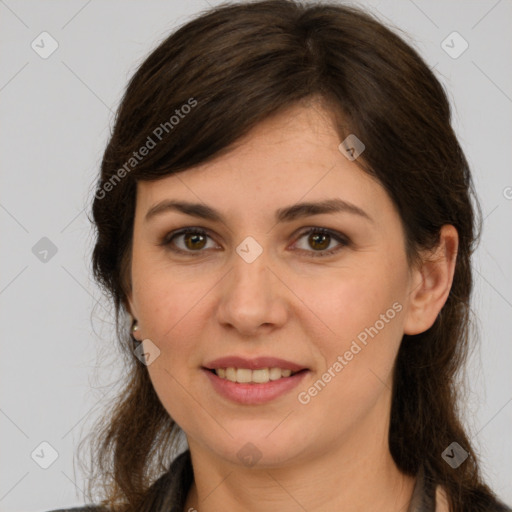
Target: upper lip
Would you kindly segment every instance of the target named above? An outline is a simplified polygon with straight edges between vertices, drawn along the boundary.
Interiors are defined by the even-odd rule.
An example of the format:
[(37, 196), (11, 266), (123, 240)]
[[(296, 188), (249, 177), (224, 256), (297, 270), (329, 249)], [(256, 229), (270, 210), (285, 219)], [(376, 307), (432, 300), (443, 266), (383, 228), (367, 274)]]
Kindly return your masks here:
[(213, 360), (205, 364), (204, 367), (211, 370), (222, 368), (227, 368), (231, 367), (249, 369), (254, 370), (266, 368), (272, 368), (289, 369), (292, 371), (299, 371), (307, 368), (305, 366), (279, 358), (264, 356), (253, 358), (248, 358), (237, 356), (228, 356)]

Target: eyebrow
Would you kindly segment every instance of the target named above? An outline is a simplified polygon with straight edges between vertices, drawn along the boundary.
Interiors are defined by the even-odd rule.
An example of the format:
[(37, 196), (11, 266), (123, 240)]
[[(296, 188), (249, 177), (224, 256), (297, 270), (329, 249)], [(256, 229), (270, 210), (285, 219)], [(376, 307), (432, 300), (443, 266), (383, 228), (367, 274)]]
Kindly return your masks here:
[[(315, 202), (305, 202), (299, 203), (283, 208), (276, 210), (275, 219), (277, 223), (289, 222), (300, 218), (327, 213), (329, 214), (342, 212), (357, 215), (373, 222), (373, 219), (363, 210), (350, 202), (337, 198)], [(170, 211), (177, 211), (192, 216), (217, 222), (225, 222), (221, 213), (211, 207), (204, 204), (173, 200), (164, 200), (150, 207), (145, 216), (145, 222), (157, 216)]]

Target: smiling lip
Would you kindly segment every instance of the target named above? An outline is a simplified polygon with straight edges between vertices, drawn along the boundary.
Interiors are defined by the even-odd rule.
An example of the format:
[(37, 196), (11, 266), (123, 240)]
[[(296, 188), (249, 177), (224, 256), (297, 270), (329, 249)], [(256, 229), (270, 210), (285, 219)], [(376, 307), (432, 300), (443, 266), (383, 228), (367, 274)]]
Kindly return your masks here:
[(265, 368), (274, 368), (289, 369), (293, 372), (307, 369), (305, 366), (282, 359), (271, 357), (259, 357), (251, 359), (237, 356), (229, 356), (227, 357), (219, 358), (205, 364), (204, 368), (211, 370), (222, 368), (227, 368), (231, 367), (238, 368), (244, 368), (254, 370)]
[(284, 377), (274, 381), (270, 381), (266, 383), (237, 383), (218, 377), (214, 371), (203, 368), (202, 370), (209, 380), (215, 391), (225, 398), (240, 404), (251, 405), (263, 404), (275, 399), (291, 390), (298, 385), (308, 372), (307, 370), (299, 372), (288, 377)]
[[(260, 357), (251, 359), (235, 356), (230, 356), (210, 361), (202, 369), (215, 391), (225, 398), (240, 404), (251, 405), (263, 404), (282, 396), (298, 385), (308, 372), (310, 371), (302, 365), (274, 357)], [(279, 379), (265, 383), (243, 383), (233, 382), (219, 377), (213, 370), (220, 368), (231, 368), (244, 368), (254, 370), (265, 368), (275, 368), (288, 369), (295, 373), (288, 377), (283, 377)]]

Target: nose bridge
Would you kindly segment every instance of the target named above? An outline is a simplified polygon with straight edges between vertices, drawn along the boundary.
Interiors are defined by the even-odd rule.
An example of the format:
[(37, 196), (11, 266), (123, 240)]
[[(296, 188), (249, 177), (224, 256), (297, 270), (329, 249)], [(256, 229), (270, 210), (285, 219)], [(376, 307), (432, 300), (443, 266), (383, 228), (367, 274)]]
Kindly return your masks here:
[(272, 285), (269, 281), (269, 271), (267, 268), (269, 261), (269, 250), (259, 243), (254, 237), (248, 236), (235, 249), (235, 253), (233, 256), (233, 270), (231, 278), (231, 292), (238, 296), (238, 300), (248, 303), (254, 302), (253, 306), (256, 306), (255, 300), (261, 302), (267, 299), (270, 291), (268, 287)]

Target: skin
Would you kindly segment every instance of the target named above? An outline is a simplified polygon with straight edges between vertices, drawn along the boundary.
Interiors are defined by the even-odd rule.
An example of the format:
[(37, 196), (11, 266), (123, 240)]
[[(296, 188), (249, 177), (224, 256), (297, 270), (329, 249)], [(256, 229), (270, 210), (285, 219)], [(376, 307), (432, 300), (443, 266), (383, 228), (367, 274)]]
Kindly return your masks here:
[[(389, 452), (388, 437), (393, 365), (403, 334), (417, 334), (430, 328), (445, 302), (452, 282), (458, 239), (454, 226), (443, 226), (439, 247), (412, 268), (407, 263), (402, 221), (385, 189), (339, 152), (340, 139), (326, 111), (312, 101), (265, 120), (234, 145), (230, 152), (207, 163), (155, 182), (138, 182), (134, 229), (129, 310), (139, 323), (138, 339), (150, 339), (161, 352), (147, 370), (163, 406), (188, 436), (195, 476), (184, 510), (279, 511), (406, 511), (416, 480), (399, 472)], [(229, 355), (255, 356), (268, 355), (299, 363), (310, 370), (297, 388), (263, 405), (239, 405), (217, 394), (200, 368), (210, 360)], [(396, 302), (403, 307), (308, 404), (299, 403), (297, 393), (308, 390), (366, 328), (374, 325)], [(278, 224), (274, 218), (275, 210), (303, 201), (317, 201), (337, 197), (359, 206), (372, 220), (347, 212), (325, 213)], [(224, 215), (224, 223), (201, 219), (171, 210), (145, 221), (144, 216), (154, 204), (169, 199), (205, 203)], [(187, 246), (185, 235), (174, 238), (174, 246), (189, 252), (181, 255), (160, 244), (172, 231), (187, 227), (202, 227), (210, 236)], [(235, 249), (248, 235), (254, 238), (264, 251), (250, 264), (240, 257)], [(334, 237), (316, 244), (306, 232), (309, 227), (328, 228), (349, 238), (349, 243), (343, 246)], [(236, 453), (249, 442), (256, 446), (261, 457), (254, 466), (244, 465)], [(335, 248), (340, 251), (323, 257), (314, 255)]]

